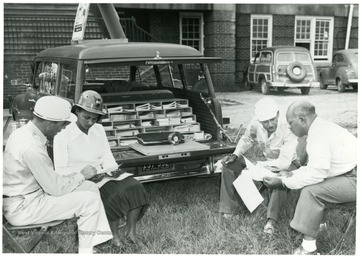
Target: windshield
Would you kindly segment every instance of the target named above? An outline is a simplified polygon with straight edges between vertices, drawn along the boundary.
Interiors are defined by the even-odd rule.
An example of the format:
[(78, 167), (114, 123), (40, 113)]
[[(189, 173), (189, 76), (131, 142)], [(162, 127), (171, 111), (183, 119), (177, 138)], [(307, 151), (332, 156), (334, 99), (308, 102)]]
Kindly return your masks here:
[(153, 65), (144, 65), (144, 62), (140, 65), (126, 65), (119, 63), (87, 64), (85, 68), (85, 74), (83, 82), (83, 91), (88, 90), (94, 90), (100, 93), (125, 92), (132, 91), (148, 90), (166, 88), (175, 88), (193, 90), (208, 93), (208, 84), (205, 78), (202, 64), (178, 64), (167, 62), (168, 63)]

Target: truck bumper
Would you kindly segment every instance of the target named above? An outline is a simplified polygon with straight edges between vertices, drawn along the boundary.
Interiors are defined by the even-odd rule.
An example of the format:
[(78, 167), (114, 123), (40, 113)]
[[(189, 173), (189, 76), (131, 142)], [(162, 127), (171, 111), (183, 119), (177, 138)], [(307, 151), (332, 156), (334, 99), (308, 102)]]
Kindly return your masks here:
[(302, 83), (293, 84), (295, 83), (278, 82), (274, 82), (270, 83), (271, 86), (276, 87), (296, 88), (305, 87), (320, 87), (320, 82), (316, 82), (318, 81), (314, 82)]

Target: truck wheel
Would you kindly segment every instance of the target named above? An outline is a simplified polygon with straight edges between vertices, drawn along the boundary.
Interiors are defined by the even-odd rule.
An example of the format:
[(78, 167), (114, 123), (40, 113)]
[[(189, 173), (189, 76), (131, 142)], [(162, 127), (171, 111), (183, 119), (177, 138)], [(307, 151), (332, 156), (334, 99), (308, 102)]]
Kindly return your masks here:
[(320, 88), (323, 89), (327, 89), (328, 85), (326, 83), (325, 85), (323, 81), (320, 77)]
[(287, 74), (290, 79), (291, 80), (295, 82), (300, 82), (306, 77), (307, 73), (305, 66), (302, 63), (298, 62), (294, 62), (290, 64), (286, 69)]
[(345, 85), (340, 81), (342, 80), (338, 78), (336, 81), (336, 84), (339, 92), (344, 92), (345, 90)]
[(304, 95), (308, 95), (310, 91), (310, 87), (303, 87), (299, 90), (301, 90), (301, 94)]
[(270, 92), (270, 87), (268, 86), (266, 81), (265, 78), (261, 78), (260, 81), (261, 92), (265, 95), (268, 95)]

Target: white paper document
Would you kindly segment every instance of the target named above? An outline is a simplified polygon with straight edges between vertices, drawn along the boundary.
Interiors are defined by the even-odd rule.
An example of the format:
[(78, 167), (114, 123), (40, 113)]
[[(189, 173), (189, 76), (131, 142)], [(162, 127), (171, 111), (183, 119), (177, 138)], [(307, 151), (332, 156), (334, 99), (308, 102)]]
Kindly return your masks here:
[(255, 184), (254, 183), (251, 175), (250, 172), (245, 172), (243, 171), (239, 177), (233, 182), (233, 184), (236, 190), (246, 206), (251, 213), (261, 204), (264, 199), (263, 198), (259, 192)]
[(244, 171), (249, 173), (253, 180), (259, 181), (263, 181), (263, 178), (266, 177), (273, 177), (277, 176), (276, 174), (262, 166), (258, 165), (255, 165), (244, 156), (243, 157), (247, 166), (248, 171)]
[(126, 173), (126, 172), (120, 175), (120, 176), (116, 178), (112, 177), (105, 177), (100, 181), (97, 183), (95, 184), (100, 188), (106, 183), (109, 181), (114, 180), (119, 181), (124, 179), (130, 176), (132, 176), (134, 175), (130, 173)]

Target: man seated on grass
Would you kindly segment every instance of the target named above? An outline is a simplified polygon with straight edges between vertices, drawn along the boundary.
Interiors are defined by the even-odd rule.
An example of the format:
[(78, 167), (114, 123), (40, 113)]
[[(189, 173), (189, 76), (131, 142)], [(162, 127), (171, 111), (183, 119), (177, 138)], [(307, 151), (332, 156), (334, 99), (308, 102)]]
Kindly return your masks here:
[(306, 149), (308, 156), (308, 165), (288, 173), (288, 177), (283, 179), (277, 178), (264, 178), (264, 184), (272, 189), (279, 188), (302, 189), (296, 207), (293, 219), (290, 224), (291, 227), (303, 234), (303, 241), (300, 247), (295, 250), (293, 254), (316, 254), (317, 250), (316, 243), (316, 238), (319, 232), (320, 224), (323, 218), (325, 209), (328, 205), (352, 202), (356, 201), (356, 194), (357, 138), (345, 129), (333, 123), (318, 117), (315, 111), (315, 106), (308, 102), (304, 101), (298, 101), (291, 104), (287, 111), (286, 117), (292, 131), (296, 136), (301, 137), (307, 134), (307, 144)]
[(79, 244), (79, 253), (93, 253), (93, 246), (110, 240), (112, 235), (100, 196), (98, 188), (94, 183), (87, 180), (96, 174), (96, 169), (90, 166), (83, 168), (79, 174), (63, 176), (55, 172), (52, 161), (48, 155), (46, 144), (48, 139), (52, 138), (68, 124), (76, 121), (76, 116), (71, 113), (71, 106), (69, 102), (56, 96), (42, 96), (36, 103), (34, 109), (34, 118), (24, 126), (12, 132), (7, 142), (3, 158), (3, 213), (8, 222), (15, 226), (39, 224), (57, 220), (69, 219), (77, 217)]
[[(279, 109), (275, 101), (270, 98), (263, 98), (255, 104), (255, 116), (251, 121), (246, 129), (245, 134), (241, 137), (233, 154), (225, 157), (222, 161), (222, 174), (220, 196), (220, 212), (226, 218), (238, 214), (241, 208), (241, 199), (233, 185), (234, 180), (238, 177), (246, 166), (243, 156), (252, 146), (260, 145), (262, 154), (261, 160), (267, 160), (259, 163), (259, 164), (270, 167), (274, 170), (287, 170), (295, 169), (301, 165), (297, 160), (296, 149), (298, 142), (296, 136), (290, 132), (287, 122), (279, 119)], [(270, 234), (274, 233), (275, 228), (287, 196), (287, 190), (282, 188), (272, 190), (267, 211), (267, 222), (264, 228), (264, 232)]]

